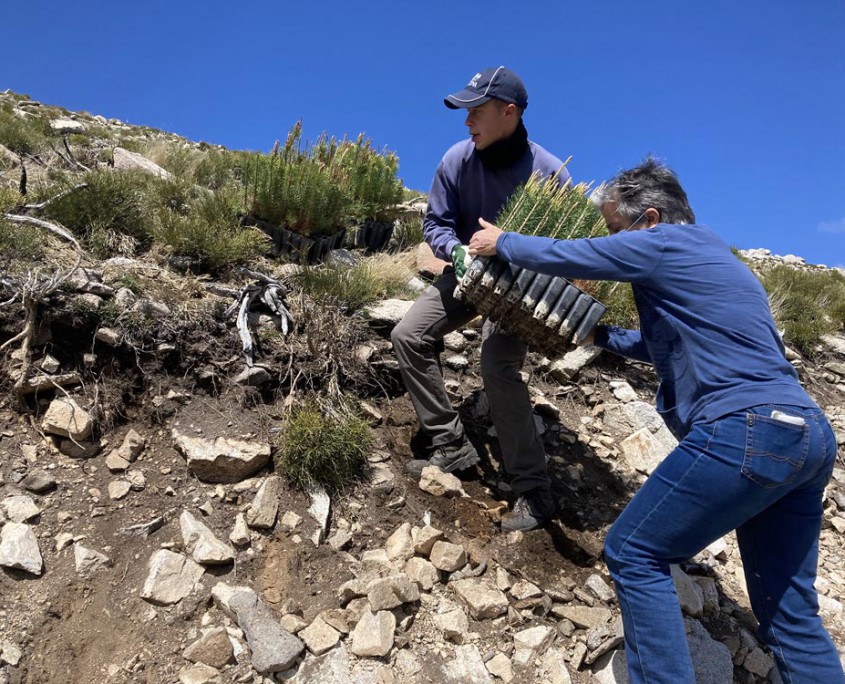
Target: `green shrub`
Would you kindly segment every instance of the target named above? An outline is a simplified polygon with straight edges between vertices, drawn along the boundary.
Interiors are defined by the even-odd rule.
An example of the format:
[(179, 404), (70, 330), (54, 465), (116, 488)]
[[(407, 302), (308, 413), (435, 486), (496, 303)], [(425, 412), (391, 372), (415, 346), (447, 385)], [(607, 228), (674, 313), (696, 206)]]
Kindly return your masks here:
[(402, 182), (397, 178), (398, 166), (398, 157), (392, 152), (385, 149), (380, 152), (374, 149), (370, 140), (360, 134), (354, 143), (344, 140), (338, 144), (333, 140), (327, 143), (324, 137), (318, 142), (316, 156), (328, 166), (335, 166), (343, 170), (350, 200), (349, 209), (349, 218), (356, 224), (371, 220), (385, 222), (392, 219), (392, 208), (402, 200)]
[(245, 152), (216, 149), (204, 144), (198, 148), (183, 144), (158, 141), (145, 151), (147, 155), (181, 180), (213, 190), (236, 185), (241, 182), (252, 155)]
[(33, 155), (37, 154), (47, 147), (50, 130), (48, 121), (42, 116), (29, 116), (25, 118), (15, 114), (11, 104), (0, 105), (0, 143), (15, 153)]
[(24, 224), (11, 223), (3, 218), (4, 213), (10, 212), (23, 203), (23, 199), (17, 191), (0, 187), (0, 256), (0, 262), (18, 259), (32, 259), (40, 254), (44, 240), (44, 235), (38, 228)]
[(157, 241), (169, 246), (174, 254), (193, 257), (199, 260), (205, 269), (217, 273), (238, 264), (247, 263), (266, 253), (270, 246), (270, 239), (258, 229), (239, 226), (238, 217), (238, 204), (232, 191), (219, 190), (215, 193), (203, 193), (186, 205), (172, 206), (163, 205), (159, 208), (154, 236)]
[[(246, 195), (250, 214), (303, 235), (317, 235), (334, 233), (346, 226), (349, 200), (348, 190), (344, 181), (344, 171), (335, 165), (327, 164), (314, 157), (309, 149), (303, 149), (301, 134), (301, 123), (297, 123), (290, 132), (283, 148), (277, 148), (269, 155), (256, 154), (248, 171)], [(317, 145), (328, 145), (323, 135)]]
[(424, 241), (422, 218), (418, 216), (403, 215), (396, 223), (389, 244), (389, 250), (393, 252), (401, 252), (417, 246)]
[(313, 299), (332, 302), (347, 312), (353, 312), (361, 309), (364, 305), (382, 299), (394, 297), (403, 292), (413, 273), (403, 261), (387, 255), (377, 255), (363, 260), (352, 266), (342, 266), (327, 264), (313, 267), (306, 266), (294, 276), (295, 283)]
[(367, 456), (372, 445), (372, 434), (367, 422), (346, 411), (330, 413), (312, 399), (293, 409), (284, 427), (280, 444), (274, 458), (276, 465), (293, 484), (302, 487), (320, 485), (333, 494), (339, 492), (362, 477), (367, 461)]
[(778, 327), (783, 329), (785, 342), (807, 356), (812, 356), (821, 336), (845, 329), (845, 276), (834, 270), (818, 271), (800, 271), (781, 264), (763, 272), (759, 277), (769, 296), (772, 312)]
[(132, 255), (138, 248), (150, 244), (154, 224), (148, 200), (155, 185), (165, 182), (142, 172), (99, 170), (85, 174), (84, 182), (88, 183), (88, 187), (70, 194), (47, 207), (45, 215), (65, 226), (81, 238), (96, 257), (104, 258), (118, 254)]

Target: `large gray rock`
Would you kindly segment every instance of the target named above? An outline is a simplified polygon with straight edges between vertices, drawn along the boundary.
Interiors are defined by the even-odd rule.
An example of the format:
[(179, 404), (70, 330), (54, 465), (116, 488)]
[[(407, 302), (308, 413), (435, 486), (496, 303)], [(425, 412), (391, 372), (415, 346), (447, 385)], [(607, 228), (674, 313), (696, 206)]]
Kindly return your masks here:
[(670, 570), (675, 586), (681, 608), (684, 613), (693, 617), (700, 617), (704, 611), (704, 603), (702, 587), (697, 583), (677, 565), (671, 565)]
[(235, 612), (238, 624), (245, 636), (250, 649), (253, 668), (261, 674), (267, 675), (289, 669), (306, 647), (302, 641), (282, 628), (272, 610), (251, 592), (240, 592), (231, 597), (228, 602), (229, 608)]
[(687, 638), (696, 677), (696, 684), (722, 684), (733, 681), (733, 665), (730, 652), (727, 646), (713, 639), (701, 623), (693, 619), (687, 619)]
[(60, 135), (73, 134), (83, 134), (86, 129), (85, 125), (83, 123), (69, 119), (59, 118), (50, 121), (50, 126), (53, 132)]
[(40, 575), (44, 566), (37, 539), (30, 526), (22, 523), (9, 522), (4, 525), (0, 534), (0, 566), (15, 569), (19, 569), (35, 575)]
[[(695, 674), (696, 684), (726, 684), (734, 681), (733, 668), (730, 652), (725, 645), (712, 639), (707, 631), (697, 620), (687, 619), (687, 640)], [(630, 680), (628, 676), (624, 650), (620, 649), (606, 654), (598, 659), (594, 665), (593, 672), (596, 681), (600, 684), (629, 684)]]
[(414, 303), (413, 301), (409, 301), (396, 299), (387, 299), (364, 308), (364, 314), (374, 323), (395, 326), (405, 315)]
[(263, 482), (246, 514), (246, 521), (248, 526), (258, 529), (271, 529), (275, 524), (279, 506), (279, 497), (282, 487), (282, 481), (280, 477), (274, 475), (266, 478)]
[(231, 619), (235, 621), (237, 620), (236, 612), (232, 609), (229, 603), (234, 596), (240, 593), (250, 593), (255, 595), (253, 590), (247, 586), (230, 585), (224, 582), (219, 582), (212, 587), (211, 595), (215, 605)]
[(215, 536), (212, 530), (185, 509), (180, 516), (180, 526), (185, 550), (195, 562), (205, 565), (219, 565), (231, 563), (235, 557), (234, 550)]
[(176, 448), (185, 455), (189, 471), (200, 479), (209, 482), (237, 482), (251, 476), (269, 462), (271, 450), (268, 443), (252, 440), (248, 441), (225, 437), (218, 437), (213, 439), (191, 435), (174, 427), (172, 434)]
[(172, 174), (142, 155), (125, 149), (120, 147), (116, 147), (113, 154), (114, 168), (120, 170), (140, 170), (163, 179), (168, 179), (172, 178)]
[(142, 598), (154, 604), (167, 605), (179, 602), (192, 592), (204, 573), (203, 567), (185, 556), (164, 549), (160, 549), (154, 553), (149, 562), (149, 572), (140, 594)]
[(89, 413), (82, 408), (72, 397), (61, 396), (51, 402), (42, 420), (42, 430), (47, 433), (70, 438), (77, 441), (84, 440), (92, 434), (93, 422)]

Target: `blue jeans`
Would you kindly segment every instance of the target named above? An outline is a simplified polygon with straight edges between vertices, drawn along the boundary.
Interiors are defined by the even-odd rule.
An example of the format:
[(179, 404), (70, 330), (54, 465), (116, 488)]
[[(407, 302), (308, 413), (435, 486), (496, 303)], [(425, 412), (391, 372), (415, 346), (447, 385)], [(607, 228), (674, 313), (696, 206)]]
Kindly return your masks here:
[[(772, 651), (785, 684), (843, 684), (845, 680), (836, 649), (819, 616), (815, 586), (824, 489), (832, 473), (836, 452), (835, 437), (821, 410), (763, 404), (705, 424), (697, 424), (648, 479), (610, 529), (605, 543), (606, 561), (614, 582), (623, 618), (627, 661), (632, 684), (695, 684), (680, 607), (668, 566), (685, 561), (735, 528), (752, 607), (759, 624), (759, 636)], [(805, 420), (798, 425), (770, 418), (774, 409)]]

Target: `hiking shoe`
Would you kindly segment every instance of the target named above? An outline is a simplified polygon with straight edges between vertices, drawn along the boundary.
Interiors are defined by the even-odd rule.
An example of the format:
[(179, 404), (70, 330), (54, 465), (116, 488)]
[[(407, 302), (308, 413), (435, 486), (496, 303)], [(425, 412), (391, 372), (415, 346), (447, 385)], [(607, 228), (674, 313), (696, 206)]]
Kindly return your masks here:
[(436, 448), (432, 456), (428, 459), (415, 459), (406, 464), (406, 472), (417, 478), (421, 477), (422, 471), (426, 466), (437, 466), (442, 472), (451, 473), (469, 468), (479, 462), (480, 458), (475, 448), (465, 436), (455, 441)]
[(556, 506), (550, 491), (546, 489), (536, 489), (519, 496), (511, 512), (503, 516), (501, 523), (502, 531), (529, 531), (543, 526), (551, 520), (556, 511)]

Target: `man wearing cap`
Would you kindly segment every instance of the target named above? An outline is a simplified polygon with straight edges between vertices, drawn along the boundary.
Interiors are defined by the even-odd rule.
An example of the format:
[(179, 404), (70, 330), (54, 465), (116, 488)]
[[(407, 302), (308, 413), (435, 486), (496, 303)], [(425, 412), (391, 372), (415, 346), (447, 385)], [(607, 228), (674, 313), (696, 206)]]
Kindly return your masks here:
[[(521, 78), (502, 65), (476, 73), (464, 89), (445, 98), (444, 103), (451, 109), (465, 109), (470, 138), (453, 145), (445, 154), (435, 173), (424, 223), (424, 237), (437, 257), (453, 262), (438, 281), (426, 289), (392, 333), (392, 341), (407, 388), (418, 417), (423, 435), (429, 439), (433, 451), (429, 459), (415, 459), (407, 465), (408, 472), (418, 477), (425, 466), (434, 465), (446, 472), (465, 471), (480, 460), (475, 448), (467, 438), (459, 416), (448, 398), (438, 359), (442, 338), (477, 317), (475, 309), (452, 296), (459, 278), (464, 275), (468, 241), (479, 228), (479, 218), (494, 220), (516, 188), (536, 173), (565, 183), (570, 178), (561, 160), (530, 140), (521, 117), (527, 106), (527, 92)], [(481, 356), (482, 377), (505, 466), (518, 498), (513, 510), (501, 521), (504, 530), (530, 530), (549, 522), (555, 511), (543, 445), (536, 430), (531, 402), (520, 372), (528, 350), (524, 341), (500, 331), (488, 319), (483, 326)]]

